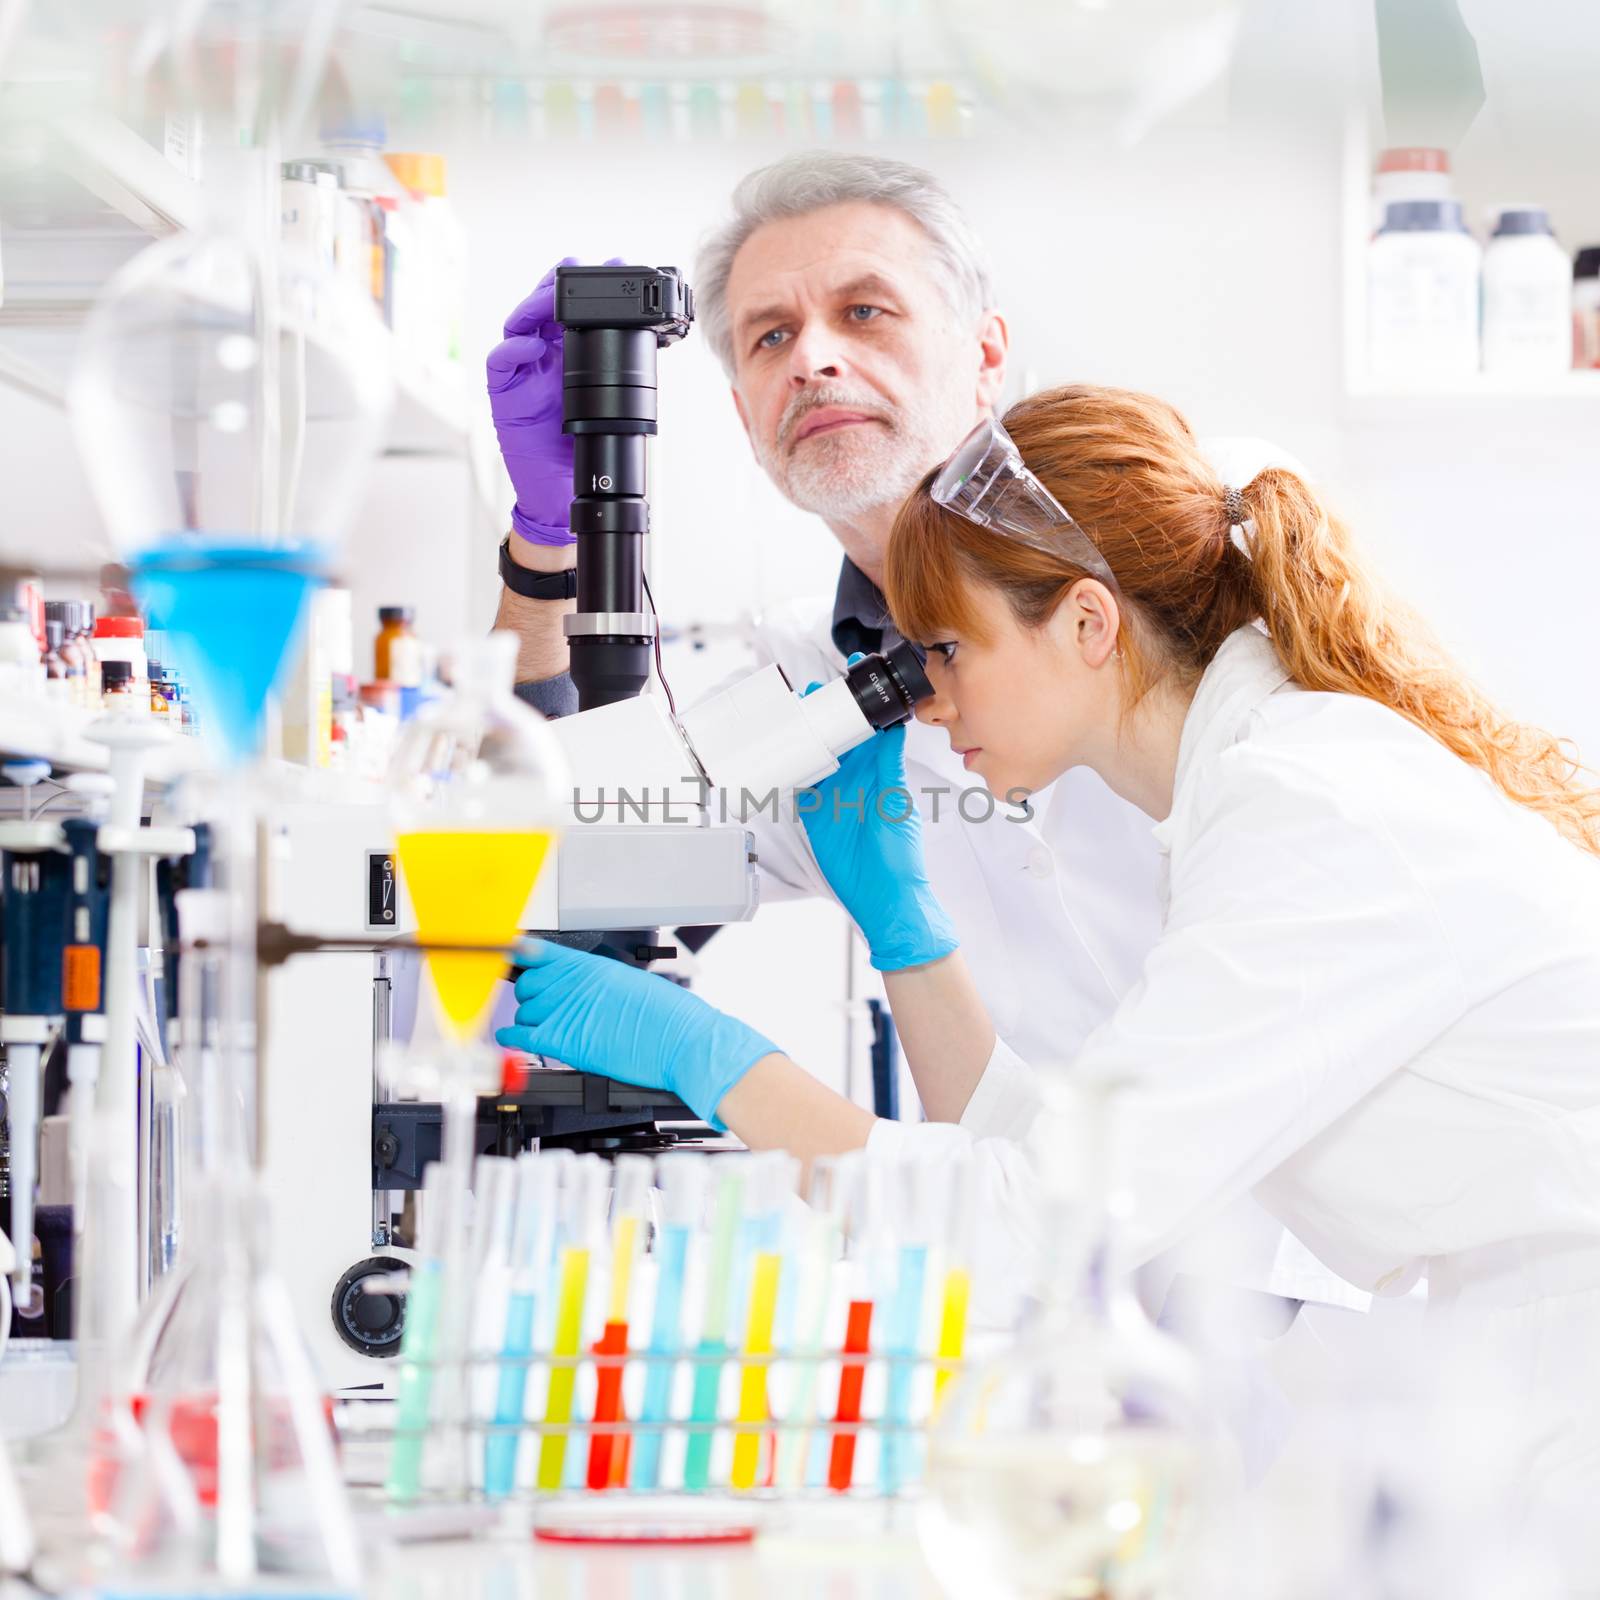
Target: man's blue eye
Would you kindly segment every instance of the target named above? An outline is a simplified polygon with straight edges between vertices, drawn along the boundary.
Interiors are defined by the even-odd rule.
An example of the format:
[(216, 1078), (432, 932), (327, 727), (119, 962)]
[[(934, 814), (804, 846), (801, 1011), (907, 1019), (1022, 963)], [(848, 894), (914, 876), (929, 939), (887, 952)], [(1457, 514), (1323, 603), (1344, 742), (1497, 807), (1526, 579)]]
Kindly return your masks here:
[(778, 342), (786, 336), (783, 329), (773, 329), (765, 333), (758, 339), (757, 344), (759, 348), (775, 348)]
[(881, 308), (868, 305), (862, 304), (850, 306), (848, 314), (853, 320), (860, 322), (866, 322), (874, 319), (882, 314)]

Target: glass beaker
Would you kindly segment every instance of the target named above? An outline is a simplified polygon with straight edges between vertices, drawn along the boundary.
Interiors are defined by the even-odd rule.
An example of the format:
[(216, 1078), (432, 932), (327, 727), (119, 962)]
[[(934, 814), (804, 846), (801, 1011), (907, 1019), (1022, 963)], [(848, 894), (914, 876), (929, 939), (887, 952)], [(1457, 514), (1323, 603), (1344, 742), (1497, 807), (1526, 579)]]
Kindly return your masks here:
[(960, 1373), (947, 1387), (929, 1439), (927, 1494), (919, 1513), (919, 1530), (930, 1565), (952, 1596), (981, 1592), (998, 1600), (1153, 1600), (1179, 1592), (1183, 1559), (1193, 1537), (1210, 1433), (1196, 1368), (1182, 1347), (1151, 1325), (1116, 1266), (1106, 1152), (1112, 1090), (1105, 1084), (1048, 1082), (1045, 1114), (1052, 1132), (1051, 1160), (1035, 1162), (1041, 1192), (1038, 1297), (1009, 1349)]

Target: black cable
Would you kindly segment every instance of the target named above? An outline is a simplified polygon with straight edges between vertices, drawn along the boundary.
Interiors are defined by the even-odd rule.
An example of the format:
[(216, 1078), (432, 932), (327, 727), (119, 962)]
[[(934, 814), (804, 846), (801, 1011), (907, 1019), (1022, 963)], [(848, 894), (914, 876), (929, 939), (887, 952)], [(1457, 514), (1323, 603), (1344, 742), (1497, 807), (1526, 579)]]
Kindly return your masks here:
[(678, 721), (675, 700), (664, 671), (661, 648), (659, 612), (656, 606), (647, 576), (641, 574), (645, 594), (649, 603), (652, 616), (656, 622), (654, 633), (654, 656), (657, 674), (667, 698), (673, 721)]

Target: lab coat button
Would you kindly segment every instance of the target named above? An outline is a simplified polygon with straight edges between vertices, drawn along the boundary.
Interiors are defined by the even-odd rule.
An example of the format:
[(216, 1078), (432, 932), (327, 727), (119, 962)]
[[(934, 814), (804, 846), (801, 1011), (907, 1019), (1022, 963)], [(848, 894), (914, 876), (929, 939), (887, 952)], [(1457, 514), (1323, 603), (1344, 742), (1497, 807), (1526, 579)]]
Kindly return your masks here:
[(1027, 858), (1026, 869), (1033, 877), (1041, 879), (1050, 877), (1054, 871), (1054, 859), (1051, 851), (1043, 845), (1032, 848)]

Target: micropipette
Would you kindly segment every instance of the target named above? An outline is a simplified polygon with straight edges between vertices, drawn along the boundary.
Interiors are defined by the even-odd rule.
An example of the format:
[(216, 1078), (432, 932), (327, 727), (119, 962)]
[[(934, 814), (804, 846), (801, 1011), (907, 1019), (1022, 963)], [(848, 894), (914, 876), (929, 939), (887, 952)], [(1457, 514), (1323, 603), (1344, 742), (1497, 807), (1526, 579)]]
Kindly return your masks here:
[(434, 1161), (423, 1173), (422, 1204), (417, 1245), (418, 1261), (410, 1272), (396, 1396), (396, 1427), (386, 1485), (389, 1496), (398, 1501), (410, 1500), (418, 1494), (429, 1413), (441, 1298), (445, 1269), (440, 1249), (451, 1232), (452, 1185), (442, 1163)]
[(558, 1188), (563, 1170), (576, 1159), (571, 1151), (531, 1152), (516, 1162), (515, 1209), (511, 1247), (512, 1276), (507, 1296), (493, 1428), (485, 1448), (485, 1490), (490, 1499), (508, 1496), (515, 1487), (517, 1458), (524, 1413), (537, 1296), (548, 1287), (554, 1249)]
[(661, 1226), (656, 1239), (656, 1294), (649, 1348), (653, 1358), (648, 1364), (640, 1421), (646, 1425), (634, 1440), (630, 1485), (637, 1490), (658, 1488), (664, 1429), (670, 1415), (671, 1391), (676, 1362), (671, 1359), (682, 1347), (682, 1302), (691, 1238), (701, 1223), (709, 1180), (706, 1156), (688, 1151), (664, 1154), (656, 1164), (661, 1198)]
[(745, 1176), (734, 1159), (722, 1158), (719, 1168), (708, 1256), (705, 1304), (697, 1352), (701, 1359), (696, 1363), (691, 1408), (690, 1431), (686, 1454), (685, 1487), (690, 1490), (704, 1490), (708, 1487), (713, 1428), (717, 1419), (722, 1362), (710, 1358), (726, 1353), (726, 1333), (736, 1235)]
[[(633, 1269), (643, 1241), (645, 1213), (651, 1187), (652, 1161), (643, 1155), (618, 1155), (613, 1164), (614, 1195), (611, 1224), (611, 1249), (607, 1315), (602, 1334), (594, 1349), (598, 1357), (594, 1424), (615, 1424), (622, 1422), (623, 1357), (627, 1354)], [(603, 1489), (626, 1482), (630, 1438), (624, 1433), (603, 1432), (598, 1425), (591, 1433), (588, 1478), (589, 1489)]]
[(845, 1197), (854, 1169), (862, 1158), (856, 1153), (817, 1159), (813, 1164), (808, 1211), (797, 1221), (801, 1236), (797, 1252), (798, 1280), (795, 1297), (796, 1355), (798, 1362), (798, 1380), (789, 1419), (790, 1425), (780, 1442), (777, 1480), (782, 1487), (799, 1489), (805, 1484), (809, 1435), (806, 1425), (814, 1414), (834, 1262), (838, 1251)]
[(609, 1171), (600, 1157), (587, 1154), (575, 1158), (561, 1206), (563, 1237), (559, 1250), (559, 1276), (545, 1422), (551, 1429), (541, 1441), (537, 1481), (540, 1490), (560, 1490), (567, 1458), (567, 1428), (571, 1425), (577, 1374), (576, 1361), (582, 1347), (583, 1327), (592, 1256), (604, 1243)]
[(780, 1247), (782, 1210), (788, 1194), (792, 1193), (793, 1160), (782, 1152), (764, 1152), (751, 1158), (747, 1190), (747, 1213), (752, 1241), (744, 1348), (747, 1359), (741, 1367), (737, 1419), (740, 1428), (734, 1439), (731, 1487), (738, 1490), (754, 1489), (762, 1469), (763, 1446), (771, 1437), (756, 1430), (756, 1425), (770, 1421), (767, 1366), (773, 1351), (773, 1335), (783, 1258)]
[(899, 1239), (893, 1290), (888, 1300), (884, 1341), (886, 1353), (895, 1358), (889, 1365), (881, 1471), (881, 1487), (886, 1494), (896, 1494), (906, 1479), (915, 1473), (915, 1443), (908, 1431), (911, 1423), (914, 1361), (918, 1349), (926, 1292), (928, 1256), (939, 1211), (942, 1169), (925, 1160), (905, 1162), (894, 1171), (896, 1233)]

